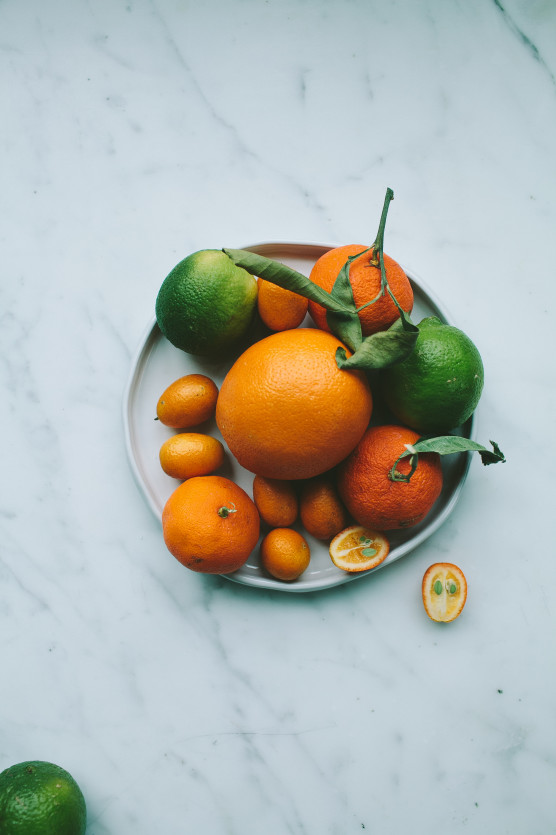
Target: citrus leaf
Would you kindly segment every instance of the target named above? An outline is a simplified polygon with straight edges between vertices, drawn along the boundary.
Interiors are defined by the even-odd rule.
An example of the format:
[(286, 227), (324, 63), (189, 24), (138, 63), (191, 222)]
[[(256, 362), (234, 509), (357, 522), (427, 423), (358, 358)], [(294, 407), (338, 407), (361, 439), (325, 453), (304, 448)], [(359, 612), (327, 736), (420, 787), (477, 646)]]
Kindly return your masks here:
[[(480, 454), (483, 464), (487, 465), (500, 462), (504, 463), (506, 460), (497, 443), (490, 440), (493, 450), (488, 449), (476, 442), (466, 438), (458, 436), (447, 435), (434, 438), (424, 438), (412, 445), (415, 452), (435, 452), (441, 455), (451, 454), (466, 451), (476, 451)], [(412, 453), (408, 451), (402, 455), (402, 458)]]
[(320, 304), (328, 310), (351, 315), (352, 309), (334, 298), (331, 294), (321, 288), (308, 278), (287, 265), (248, 251), (224, 248), (222, 251), (232, 260), (235, 265), (244, 269), (251, 274), (291, 291)]
[(407, 330), (397, 321), (388, 329), (371, 335), (365, 338), (349, 358), (343, 348), (338, 348), (336, 354), (336, 361), (340, 369), (358, 368), (365, 370), (375, 370), (382, 369), (401, 361), (411, 354), (415, 345), (419, 331), (411, 322)]
[(333, 333), (345, 343), (354, 352), (362, 341), (362, 335), (360, 319), (356, 311), (349, 275), (350, 265), (355, 256), (349, 256), (339, 273), (334, 283), (331, 294), (334, 299), (352, 312), (346, 313), (328, 310), (326, 315), (327, 323)]
[(407, 475), (399, 474), (396, 469), (399, 462), (406, 457), (414, 455), (414, 462), (419, 453), (433, 452), (441, 455), (445, 455), (469, 451), (478, 451), (483, 465), (506, 462), (505, 457), (497, 443), (491, 440), (492, 451), (471, 439), (458, 436), (447, 435), (430, 438), (423, 438), (408, 447), (396, 461), (390, 472), (390, 478), (394, 481), (409, 481), (417, 465), (412, 466), (412, 471)]

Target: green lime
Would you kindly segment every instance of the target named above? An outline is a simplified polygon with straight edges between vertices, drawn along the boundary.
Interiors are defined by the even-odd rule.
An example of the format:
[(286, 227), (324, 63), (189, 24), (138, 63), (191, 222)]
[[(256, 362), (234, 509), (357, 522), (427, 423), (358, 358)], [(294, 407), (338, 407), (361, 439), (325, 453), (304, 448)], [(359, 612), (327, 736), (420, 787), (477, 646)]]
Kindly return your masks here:
[(5, 835), (84, 835), (86, 828), (86, 807), (83, 795), (78, 785), (69, 773), (62, 768), (49, 762), (37, 761), (29, 761), (14, 765), (0, 773), (0, 834)]
[(461, 425), (471, 416), (478, 404), (484, 384), (484, 372), (481, 357), (473, 342), (458, 328), (443, 323), (436, 317), (429, 317), (418, 323), (419, 333), (414, 350), (406, 359), (381, 371), (383, 396), (392, 413), (404, 424), (424, 434), (435, 434), (446, 433)]
[(247, 333), (253, 320), (257, 299), (257, 281), (255, 277), (233, 263), (225, 253), (219, 250), (202, 250), (192, 254), (177, 264), (162, 283), (156, 301), (156, 318), (161, 331), (174, 346), (189, 353), (210, 357), (219, 358), (236, 346)]

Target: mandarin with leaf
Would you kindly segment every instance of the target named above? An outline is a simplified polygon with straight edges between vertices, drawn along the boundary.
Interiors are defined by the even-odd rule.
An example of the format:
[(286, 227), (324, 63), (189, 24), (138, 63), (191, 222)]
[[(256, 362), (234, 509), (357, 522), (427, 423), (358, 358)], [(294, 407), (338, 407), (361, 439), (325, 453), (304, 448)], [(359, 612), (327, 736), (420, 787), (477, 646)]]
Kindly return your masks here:
[[(400, 316), (398, 309), (387, 291), (381, 293), (381, 272), (374, 256), (374, 249), (361, 245), (345, 245), (328, 251), (317, 260), (310, 273), (310, 279), (326, 291), (331, 292), (337, 277), (349, 257), (358, 256), (351, 263), (349, 269), (349, 280), (356, 308), (364, 308), (358, 311), (363, 337), (388, 329)], [(388, 255), (384, 255), (384, 261), (387, 281), (398, 302), (404, 311), (408, 313), (412, 311), (414, 296), (412, 286), (402, 267)], [(323, 330), (330, 330), (327, 320), (325, 308), (316, 302), (309, 300), (309, 312), (316, 325)]]
[(418, 433), (406, 427), (393, 425), (383, 425), (369, 428), (355, 449), (339, 468), (338, 487), (343, 501), (354, 519), (360, 524), (379, 531), (402, 529), (417, 525), (430, 512), (442, 489), (443, 477), (439, 454), (430, 452), (419, 454), (415, 470), (410, 457), (399, 460), (409, 447), (420, 438)]

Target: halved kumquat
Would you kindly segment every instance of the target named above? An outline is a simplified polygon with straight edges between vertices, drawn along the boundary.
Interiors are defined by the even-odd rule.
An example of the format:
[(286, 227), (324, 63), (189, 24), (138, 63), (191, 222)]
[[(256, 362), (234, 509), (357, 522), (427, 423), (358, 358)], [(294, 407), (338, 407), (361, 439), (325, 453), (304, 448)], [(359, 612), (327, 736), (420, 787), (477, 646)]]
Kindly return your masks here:
[(332, 561), (338, 568), (351, 573), (365, 571), (376, 567), (385, 560), (389, 552), (389, 543), (384, 534), (359, 525), (354, 525), (345, 529), (336, 536), (330, 544), (329, 551)]
[(450, 622), (457, 618), (463, 609), (467, 596), (467, 584), (465, 576), (459, 567), (450, 563), (437, 563), (430, 566), (425, 573), (422, 582), (422, 596), (425, 609), (429, 617), (436, 622)]

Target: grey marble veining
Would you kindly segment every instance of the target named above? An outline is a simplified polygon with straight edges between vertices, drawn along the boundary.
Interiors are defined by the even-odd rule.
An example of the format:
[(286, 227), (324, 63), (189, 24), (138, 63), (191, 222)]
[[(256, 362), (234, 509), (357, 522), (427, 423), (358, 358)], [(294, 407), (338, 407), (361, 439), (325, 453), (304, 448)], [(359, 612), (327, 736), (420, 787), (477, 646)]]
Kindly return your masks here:
[[(394, 3), (333, 0), (234, 0), (70, 3), (5, 0), (0, 6), (2, 224), (1, 345), (0, 643), (1, 697), (0, 770), (25, 758), (56, 761), (75, 775), (88, 801), (88, 835), (204, 832), (210, 835), (310, 835), (468, 833), (475, 835), (545, 835), (556, 831), (555, 628), (552, 595), (556, 577), (552, 540), (555, 399), (553, 238), (556, 219), (556, 6), (549, 0)], [(489, 469), (474, 461), (461, 499), (446, 523), (416, 551), (371, 578), (308, 595), (278, 594), (188, 573), (166, 552), (156, 520), (133, 481), (120, 418), (124, 386), (163, 277), (193, 250), (263, 241), (371, 242), (387, 185), (394, 189), (385, 250), (424, 279), (482, 351), (487, 379), (478, 415), (477, 440), (497, 439), (509, 460)], [(420, 581), (428, 564), (448, 559), (464, 567), (470, 588), (463, 616), (446, 628), (428, 621), (420, 601)]]

